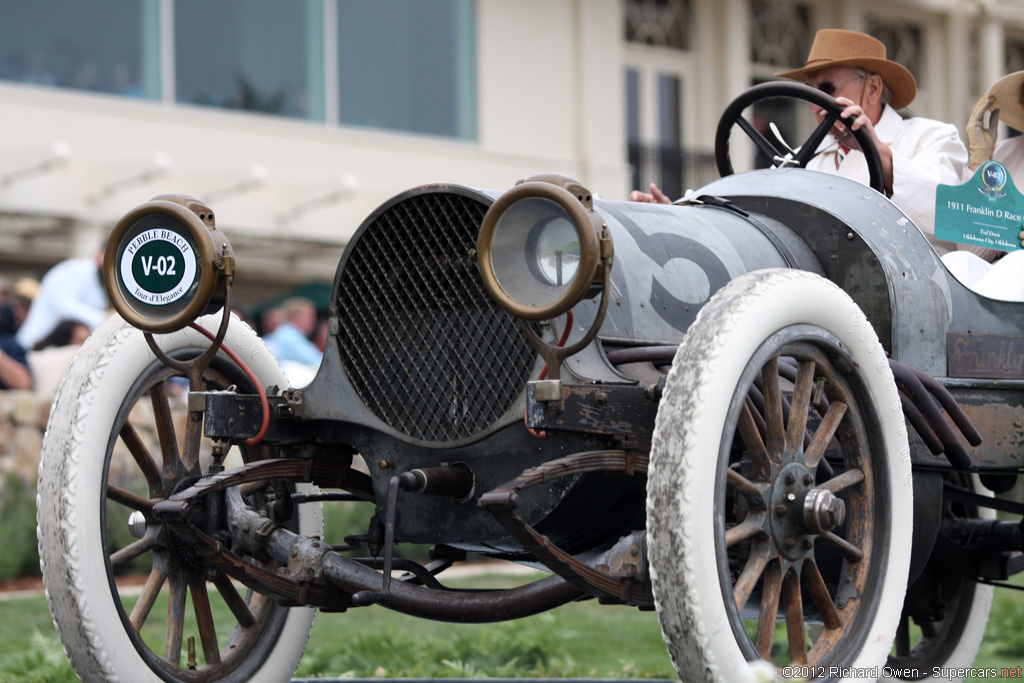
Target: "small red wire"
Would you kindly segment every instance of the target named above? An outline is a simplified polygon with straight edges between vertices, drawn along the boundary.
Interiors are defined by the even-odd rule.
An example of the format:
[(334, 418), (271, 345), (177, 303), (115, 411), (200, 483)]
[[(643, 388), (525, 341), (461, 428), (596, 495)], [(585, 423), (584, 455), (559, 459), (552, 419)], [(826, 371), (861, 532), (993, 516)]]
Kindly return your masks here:
[[(262, 423), (257, 435), (246, 440), (246, 444), (252, 446), (257, 445), (264, 437), (269, 427), (270, 416), (269, 403), (264, 389), (255, 374), (234, 351), (222, 344), (221, 348), (229, 357), (235, 363), (243, 370), (258, 392), (262, 411)], [(198, 331), (211, 341), (215, 341), (215, 337), (211, 332), (191, 322), (188, 326)]]
[[(574, 319), (572, 310), (566, 312), (566, 324), (556, 347), (560, 348), (564, 346), (571, 332)], [(538, 432), (527, 426), (527, 429), (530, 434), (538, 438), (547, 438), (546, 432), (542, 431)], [(536, 380), (543, 380), (547, 375), (548, 367), (546, 364), (539, 374)], [(527, 409), (524, 407), (524, 425), (527, 425)]]

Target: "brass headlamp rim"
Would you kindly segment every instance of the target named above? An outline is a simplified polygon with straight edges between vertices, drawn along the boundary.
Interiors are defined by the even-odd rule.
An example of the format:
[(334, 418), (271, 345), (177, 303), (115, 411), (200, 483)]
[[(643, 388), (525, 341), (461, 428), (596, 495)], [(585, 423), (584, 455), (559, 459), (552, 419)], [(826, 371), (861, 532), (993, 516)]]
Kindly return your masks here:
[[(169, 333), (184, 328), (205, 312), (218, 287), (225, 272), (223, 268), (218, 268), (218, 253), (211, 230), (193, 211), (182, 204), (166, 199), (157, 198), (136, 207), (124, 215), (113, 228), (107, 240), (102, 270), (104, 283), (111, 305), (120, 316), (136, 328), (151, 333)], [(125, 235), (139, 220), (155, 214), (165, 214), (181, 222), (188, 230), (196, 246), (200, 265), (197, 291), (188, 304), (179, 312), (166, 318), (156, 318), (146, 315), (130, 305), (122, 291), (118, 276), (119, 262), (118, 246)]]
[[(529, 320), (545, 320), (555, 318), (574, 307), (600, 277), (601, 251), (599, 237), (603, 222), (595, 212), (586, 208), (577, 197), (564, 188), (546, 181), (525, 181), (510, 189), (495, 200), (482, 220), (477, 243), (477, 261), (484, 287), (500, 306), (514, 316)], [(552, 303), (541, 306), (523, 304), (509, 296), (497, 281), (491, 262), (491, 242), (495, 228), (503, 215), (515, 203), (530, 198), (542, 198), (555, 202), (568, 213), (580, 239), (580, 261), (576, 276), (564, 294)]]

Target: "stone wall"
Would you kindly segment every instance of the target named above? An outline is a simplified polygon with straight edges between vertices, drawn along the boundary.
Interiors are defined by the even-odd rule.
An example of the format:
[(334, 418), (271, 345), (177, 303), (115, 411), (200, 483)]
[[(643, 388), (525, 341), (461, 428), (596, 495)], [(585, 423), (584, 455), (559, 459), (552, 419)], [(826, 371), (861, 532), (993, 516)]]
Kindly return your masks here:
[[(0, 492), (9, 474), (14, 472), (26, 486), (34, 489), (37, 478), (43, 437), (51, 403), (40, 399), (31, 390), (21, 391), (0, 391)], [(153, 410), (148, 401), (140, 401), (132, 411), (130, 420), (140, 438), (157, 459), (160, 451)], [(113, 455), (114, 473), (121, 473), (123, 469), (137, 474), (137, 468), (123, 443), (118, 439)], [(187, 411), (183, 402), (172, 402), (171, 410), (177, 433), (182, 435)]]
[(0, 391), (0, 487), (10, 473), (15, 473), (26, 485), (34, 487), (36, 481), (43, 434), (50, 404), (40, 405), (32, 391)]

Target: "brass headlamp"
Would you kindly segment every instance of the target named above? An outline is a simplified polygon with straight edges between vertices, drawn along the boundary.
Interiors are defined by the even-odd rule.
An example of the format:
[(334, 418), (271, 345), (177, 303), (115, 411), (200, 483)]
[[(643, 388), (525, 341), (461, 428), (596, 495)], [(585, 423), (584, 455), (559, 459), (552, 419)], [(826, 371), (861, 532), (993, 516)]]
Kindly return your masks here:
[(184, 195), (160, 195), (128, 212), (116, 225), (108, 238), (103, 265), (104, 283), (113, 308), (129, 323), (148, 333), (169, 333), (184, 327), (201, 315), (218, 310), (224, 303), (227, 285), (234, 269), (233, 253), (227, 239), (215, 226), (213, 210), (197, 199)]
[(514, 316), (532, 320), (542, 320), (554, 318), (571, 309), (591, 291), (599, 290), (605, 276), (602, 260), (611, 258), (612, 248), (603, 219), (594, 211), (592, 194), (576, 180), (560, 175), (551, 174), (534, 176), (522, 181), (495, 201), (483, 218), (477, 244), (477, 259), (484, 286), (499, 305)]

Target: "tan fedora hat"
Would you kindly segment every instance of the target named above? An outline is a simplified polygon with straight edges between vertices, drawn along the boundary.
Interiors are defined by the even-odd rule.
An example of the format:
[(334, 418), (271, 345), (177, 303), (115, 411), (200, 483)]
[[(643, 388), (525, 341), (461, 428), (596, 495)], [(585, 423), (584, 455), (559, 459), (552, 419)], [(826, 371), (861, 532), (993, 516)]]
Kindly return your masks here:
[(910, 71), (900, 64), (887, 58), (885, 44), (871, 36), (858, 32), (840, 29), (822, 29), (817, 32), (804, 67), (774, 75), (803, 81), (808, 74), (830, 67), (843, 66), (863, 69), (880, 75), (892, 94), (891, 106), (896, 109), (904, 108), (911, 103), (916, 95), (916, 82)]
[(1024, 132), (1024, 71), (1018, 71), (1005, 76), (994, 83), (983, 98), (991, 96), (996, 97), (990, 109), (999, 109), (999, 120), (1005, 123), (1012, 128)]

